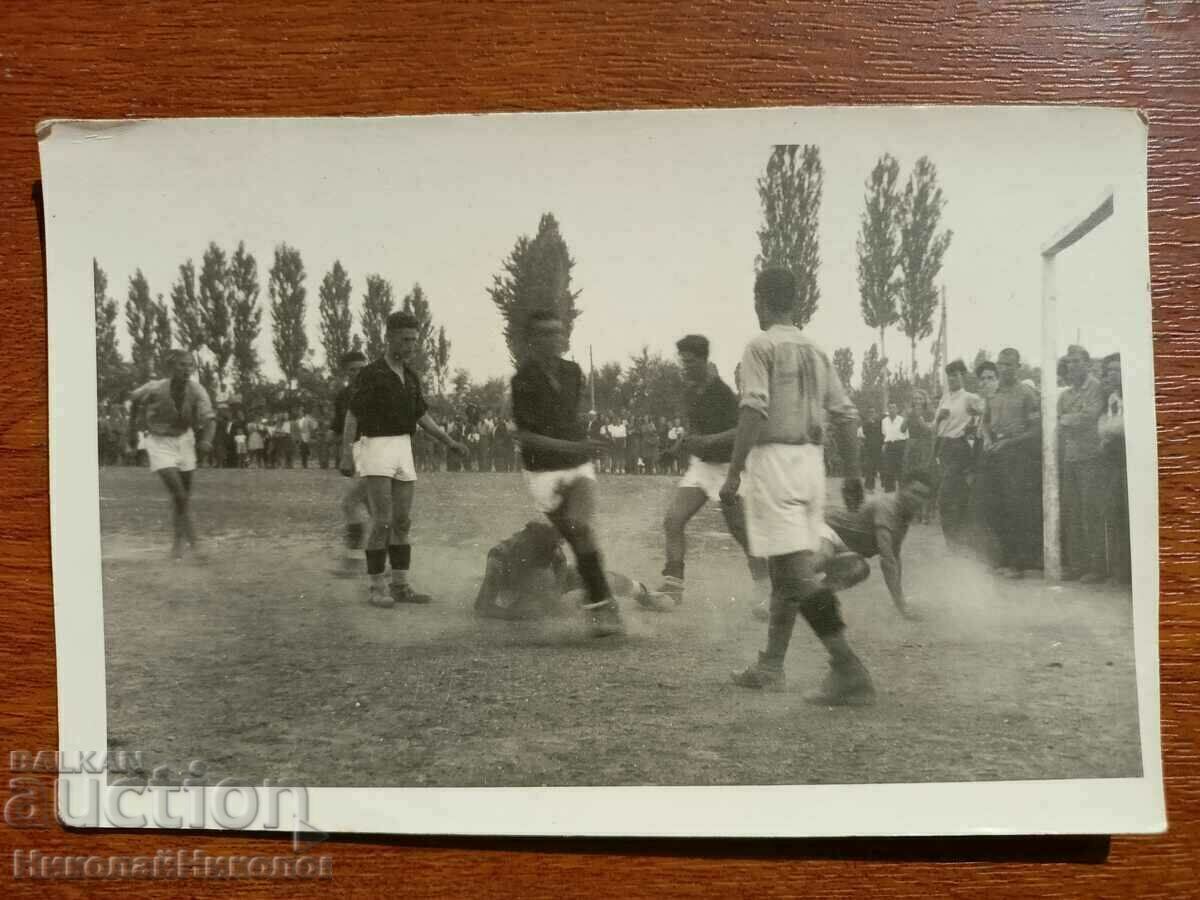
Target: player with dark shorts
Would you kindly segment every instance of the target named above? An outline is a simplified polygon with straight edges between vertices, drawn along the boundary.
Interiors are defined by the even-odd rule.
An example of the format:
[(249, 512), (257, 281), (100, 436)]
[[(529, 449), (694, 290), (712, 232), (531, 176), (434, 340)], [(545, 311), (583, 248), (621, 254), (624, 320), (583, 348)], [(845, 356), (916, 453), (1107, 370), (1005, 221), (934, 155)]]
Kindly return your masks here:
[(688, 426), (680, 449), (689, 459), (687, 470), (677, 485), (664, 521), (666, 563), (662, 572), (663, 579), (656, 591), (645, 598), (642, 605), (661, 611), (672, 608), (683, 601), (687, 524), (710, 499), (721, 502), (721, 510), (730, 532), (746, 553), (757, 597), (766, 605), (770, 595), (770, 579), (766, 561), (749, 555), (744, 510), (740, 496), (728, 504), (720, 501), (720, 490), (727, 477), (738, 423), (738, 399), (734, 392), (719, 376), (709, 361), (709, 340), (702, 335), (686, 335), (675, 344), (684, 376)]
[[(361, 574), (365, 546), (366, 480), (355, 477), (351, 472), (352, 481), (343, 494), (341, 505), (344, 523), (343, 541), (345, 550), (337, 574), (348, 577)], [(367, 363), (366, 357), (361, 351), (353, 350), (343, 354), (339, 361), (339, 367), (345, 381), (344, 385), (335, 396), (333, 417), (329, 427), (330, 446), (341, 449), (347, 411), (356, 376)], [(351, 435), (351, 442), (357, 436)]]
[[(871, 570), (866, 560), (878, 556), (882, 573), (896, 610), (903, 617), (912, 620), (920, 619), (903, 589), (900, 550), (911, 523), (933, 494), (932, 478), (926, 472), (912, 472), (905, 477), (897, 493), (879, 495), (866, 500), (858, 509), (830, 508), (825, 511), (826, 527), (822, 530), (818, 569), (824, 575), (823, 588), (830, 592), (843, 591), (867, 579)], [(755, 608), (755, 617), (765, 621), (768, 617), (768, 605)]]
[(526, 325), (530, 355), (512, 378), (512, 401), (525, 478), (537, 509), (547, 517), (570, 546), (587, 593), (583, 606), (593, 635), (599, 637), (623, 632), (620, 612), (607, 581), (595, 535), (594, 518), (596, 476), (591, 457), (601, 448), (586, 438), (586, 426), (580, 415), (585, 379), (579, 366), (560, 357), (565, 344), (562, 319), (552, 309), (532, 312)]
[(204, 458), (212, 449), (216, 417), (207, 391), (193, 378), (195, 363), (191, 353), (176, 348), (168, 354), (169, 377), (148, 382), (132, 392), (128, 418), (130, 446), (138, 446), (138, 428), (144, 417), (146, 427), (145, 446), (151, 471), (156, 472), (171, 498), (174, 538), (172, 556), (178, 560), (189, 550), (201, 558), (190, 510), (193, 473), (197, 467), (197, 456)]
[[(397, 603), (429, 603), (432, 598), (414, 591), (408, 580), (412, 551), (409, 536), (416, 475), (411, 439), (418, 426), (451, 449), (465, 456), (471, 452), (464, 445), (451, 439), (428, 414), (418, 376), (409, 365), (419, 343), (419, 324), (413, 315), (399, 311), (387, 316), (385, 357), (362, 368), (355, 381), (344, 423), (339, 471), (352, 475), (356, 469), (366, 483), (367, 502), (372, 522), (365, 550), (368, 580), (368, 603), (380, 607), (390, 607)], [(390, 590), (385, 570), (391, 562)], [(357, 457), (353, 449), (355, 435), (359, 442)]]
[[(577, 606), (576, 595), (587, 591), (582, 578), (576, 569), (568, 563), (562, 549), (562, 537), (552, 525), (534, 521), (526, 524), (524, 528), (493, 547), (488, 554), (484, 577), (474, 604), (475, 613), (481, 617), (514, 620), (539, 618), (564, 614)], [(622, 574), (609, 571), (605, 576), (614, 595), (636, 601), (648, 593), (645, 585)]]

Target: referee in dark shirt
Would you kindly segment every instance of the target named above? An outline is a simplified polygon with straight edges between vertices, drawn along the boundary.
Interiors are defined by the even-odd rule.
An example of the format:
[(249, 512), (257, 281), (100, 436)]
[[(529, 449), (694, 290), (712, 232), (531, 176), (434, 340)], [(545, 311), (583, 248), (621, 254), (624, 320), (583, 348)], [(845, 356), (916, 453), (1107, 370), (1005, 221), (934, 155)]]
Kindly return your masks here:
[[(374, 606), (389, 607), (397, 603), (428, 603), (432, 598), (415, 592), (407, 580), (412, 557), (409, 536), (416, 472), (412, 450), (412, 437), (418, 425), (452, 450), (465, 454), (470, 452), (464, 445), (451, 439), (428, 414), (417, 374), (409, 365), (419, 343), (419, 322), (409, 313), (397, 312), (387, 316), (385, 357), (362, 368), (355, 380), (343, 426), (342, 447), (339, 469), (346, 475), (357, 470), (365, 482), (371, 525), (365, 552), (369, 582), (368, 601)], [(355, 436), (360, 440), (357, 457), (352, 454)], [(391, 566), (391, 584), (389, 589), (386, 572), (389, 561)]]
[[(719, 376), (709, 362), (709, 340), (701, 335), (686, 335), (676, 345), (686, 385), (687, 411), (687, 433), (681, 447), (689, 456), (689, 466), (677, 486), (664, 521), (666, 563), (662, 573), (663, 580), (656, 592), (647, 596), (643, 604), (661, 611), (681, 603), (683, 598), (687, 524), (709, 499), (720, 501), (719, 492), (727, 477), (738, 421), (738, 399), (734, 392)], [(743, 507), (740, 498), (731, 503), (721, 503), (722, 512), (730, 532), (747, 553), (752, 578), (760, 601), (769, 600), (770, 582), (766, 561), (749, 556)]]
[[(348, 577), (361, 574), (365, 535), (363, 514), (366, 506), (366, 483), (364, 479), (354, 478), (343, 495), (341, 502), (344, 525), (344, 540), (345, 552), (336, 574)], [(345, 421), (356, 375), (367, 365), (367, 358), (361, 351), (352, 350), (343, 354), (339, 361), (339, 367), (346, 383), (335, 396), (333, 418), (329, 427), (329, 443), (337, 452), (342, 446)], [(350, 435), (351, 443), (355, 440), (356, 435)], [(339, 469), (343, 461), (339, 459)]]
[(538, 510), (547, 516), (571, 547), (587, 594), (586, 612), (593, 635), (600, 636), (615, 634), (623, 630), (620, 613), (609, 587), (594, 534), (595, 474), (592, 458), (600, 446), (586, 438), (586, 427), (580, 414), (584, 382), (582, 371), (575, 363), (559, 358), (564, 344), (563, 322), (552, 309), (532, 312), (527, 326), (530, 355), (512, 378), (512, 404), (526, 481)]

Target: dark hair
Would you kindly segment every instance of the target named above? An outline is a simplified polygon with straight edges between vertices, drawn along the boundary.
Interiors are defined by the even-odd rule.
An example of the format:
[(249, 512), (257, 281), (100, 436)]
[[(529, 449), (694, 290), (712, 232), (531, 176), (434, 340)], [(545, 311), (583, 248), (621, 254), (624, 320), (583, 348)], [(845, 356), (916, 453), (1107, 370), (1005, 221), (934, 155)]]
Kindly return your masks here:
[(709, 342), (707, 338), (701, 335), (694, 334), (690, 334), (685, 336), (675, 343), (678, 353), (686, 353), (707, 359), (709, 355)]
[(1110, 363), (1114, 362), (1120, 365), (1121, 363), (1121, 355), (1118, 351), (1105, 356), (1102, 360), (1102, 365), (1106, 366)]
[(526, 323), (526, 330), (531, 331), (537, 323), (548, 321), (561, 321), (561, 317), (558, 312), (550, 308), (541, 308), (533, 311), (529, 314)]
[(955, 359), (944, 368), (947, 375), (958, 373), (963, 376), (966, 376), (968, 371), (964, 362), (960, 359)]
[(975, 374), (977, 378), (982, 376), (985, 371), (991, 371), (993, 374), (998, 375), (998, 369), (995, 363), (990, 360), (983, 360), (975, 367)]
[(921, 470), (915, 470), (908, 473), (902, 480), (902, 486), (907, 486), (916, 483), (922, 484), (928, 489), (932, 491), (934, 488), (933, 478), (928, 472)]
[(1086, 348), (1080, 345), (1074, 344), (1068, 346), (1065, 358), (1072, 355), (1081, 356), (1085, 362), (1090, 362), (1091, 358), (1089, 353)]
[(339, 367), (345, 368), (352, 364), (360, 362), (366, 362), (367, 359), (364, 353), (358, 350), (351, 350), (342, 354), (339, 360)]
[(402, 311), (397, 311), (388, 315), (386, 322), (386, 330), (390, 332), (392, 331), (412, 329), (413, 330), (419, 330), (420, 325), (415, 316), (410, 313)]
[(797, 295), (797, 288), (794, 276), (784, 267), (765, 268), (756, 278), (754, 288), (755, 297), (761, 299), (768, 310), (777, 313), (789, 312), (794, 308)]
[(1021, 359), (1020, 352), (1014, 348), (1009, 347), (1001, 350), (997, 357), (1009, 356), (1014, 357), (1017, 364), (1019, 365)]

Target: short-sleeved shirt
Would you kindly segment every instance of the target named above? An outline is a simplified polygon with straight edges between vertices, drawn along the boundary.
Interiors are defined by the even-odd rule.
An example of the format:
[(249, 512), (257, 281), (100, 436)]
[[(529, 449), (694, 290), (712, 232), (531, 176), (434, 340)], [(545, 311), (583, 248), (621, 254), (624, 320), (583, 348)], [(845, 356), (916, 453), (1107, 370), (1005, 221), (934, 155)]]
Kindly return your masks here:
[(904, 441), (908, 439), (908, 433), (907, 420), (902, 416), (898, 415), (894, 418), (886, 417), (882, 419), (880, 424), (883, 443), (894, 443), (900, 441)]
[[(1062, 443), (1064, 462), (1078, 462), (1096, 458), (1100, 451), (1098, 422), (1105, 409), (1105, 395), (1100, 383), (1094, 376), (1089, 374), (1081, 387), (1070, 386), (1060, 394), (1057, 401), (1060, 420), (1059, 431)], [(1070, 423), (1061, 421), (1062, 417), (1069, 415), (1073, 417)]]
[(826, 523), (838, 534), (849, 549), (865, 557), (871, 557), (879, 554), (878, 531), (884, 529), (891, 535), (893, 555), (898, 556), (909, 526), (909, 519), (901, 513), (898, 498), (892, 494), (868, 499), (856, 511), (834, 508), (826, 510)]
[(935, 415), (937, 437), (950, 440), (963, 438), (972, 418), (983, 413), (983, 401), (976, 395), (961, 388), (957, 391), (947, 392), (943, 397), (938, 408), (938, 414), (944, 409), (950, 414), (939, 421)]
[[(710, 377), (702, 388), (688, 397), (687, 412), (689, 433), (703, 435), (719, 434), (736, 428), (738, 423), (738, 400), (731, 388), (718, 377)], [(697, 455), (703, 462), (728, 463), (732, 457), (732, 443), (722, 448), (707, 450)], [(678, 437), (678, 428), (672, 428), (672, 437)]]
[[(541, 363), (532, 360), (522, 365), (512, 379), (513, 416), (519, 430), (567, 441), (583, 441), (586, 436), (586, 427), (579, 414), (584, 384), (582, 371), (578, 365), (568, 360), (557, 359), (552, 364), (557, 386), (553, 384)], [(536, 448), (522, 444), (521, 451), (523, 466), (530, 471), (547, 471), (574, 468), (590, 460), (589, 452), (569, 452)]]
[(162, 436), (179, 436), (190, 430), (200, 430), (216, 418), (207, 390), (196, 381), (189, 380), (184, 384), (181, 403), (177, 404), (176, 399), (173, 395), (171, 378), (150, 381), (132, 392), (131, 399), (143, 405), (146, 428), (150, 434)]
[(754, 337), (747, 345), (740, 364), (741, 406), (753, 409), (763, 414), (767, 420), (758, 443), (807, 444), (823, 444), (825, 413), (836, 422), (857, 424), (858, 415), (828, 357), (795, 326), (776, 324)]
[(403, 380), (384, 359), (379, 359), (360, 370), (352, 387), (348, 405), (349, 412), (354, 413), (358, 435), (368, 437), (411, 435), (415, 433), (418, 423), (427, 410), (418, 375), (409, 367), (403, 366)]
[(993, 440), (998, 440), (1022, 436), (1034, 428), (1040, 419), (1040, 400), (1037, 391), (1025, 384), (1018, 382), (1010, 386), (1000, 385), (987, 401), (984, 422)]

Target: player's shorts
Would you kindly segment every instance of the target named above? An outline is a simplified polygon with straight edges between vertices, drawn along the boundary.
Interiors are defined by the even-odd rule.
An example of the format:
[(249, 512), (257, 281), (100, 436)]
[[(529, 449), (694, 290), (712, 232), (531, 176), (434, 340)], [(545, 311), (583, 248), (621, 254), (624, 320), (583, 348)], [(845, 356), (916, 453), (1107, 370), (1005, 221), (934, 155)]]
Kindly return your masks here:
[(774, 557), (802, 551), (819, 551), (824, 529), (825, 473), (823, 448), (819, 445), (764, 444), (753, 448), (748, 458), (743, 482), (747, 533), (751, 554), (756, 557)]
[(189, 430), (178, 436), (148, 434), (145, 439), (144, 449), (148, 454), (150, 470), (155, 471), (173, 468), (183, 472), (191, 472), (197, 468), (195, 434)]
[[(719, 501), (720, 490), (726, 480), (729, 469), (729, 463), (705, 462), (694, 455), (690, 457), (688, 468), (678, 483), (679, 488), (697, 488), (703, 491), (708, 499), (714, 501)], [(745, 488), (744, 484), (739, 490), (739, 496), (744, 496)]]
[(384, 477), (403, 482), (413, 482), (417, 480), (410, 435), (394, 435), (396, 436), (362, 437), (354, 446), (353, 458), (356, 472), (363, 477)]
[(524, 476), (536, 509), (543, 514), (550, 514), (559, 509), (570, 486), (581, 480), (595, 481), (596, 477), (593, 463), (589, 461), (579, 466), (567, 469), (542, 471), (525, 471)]

